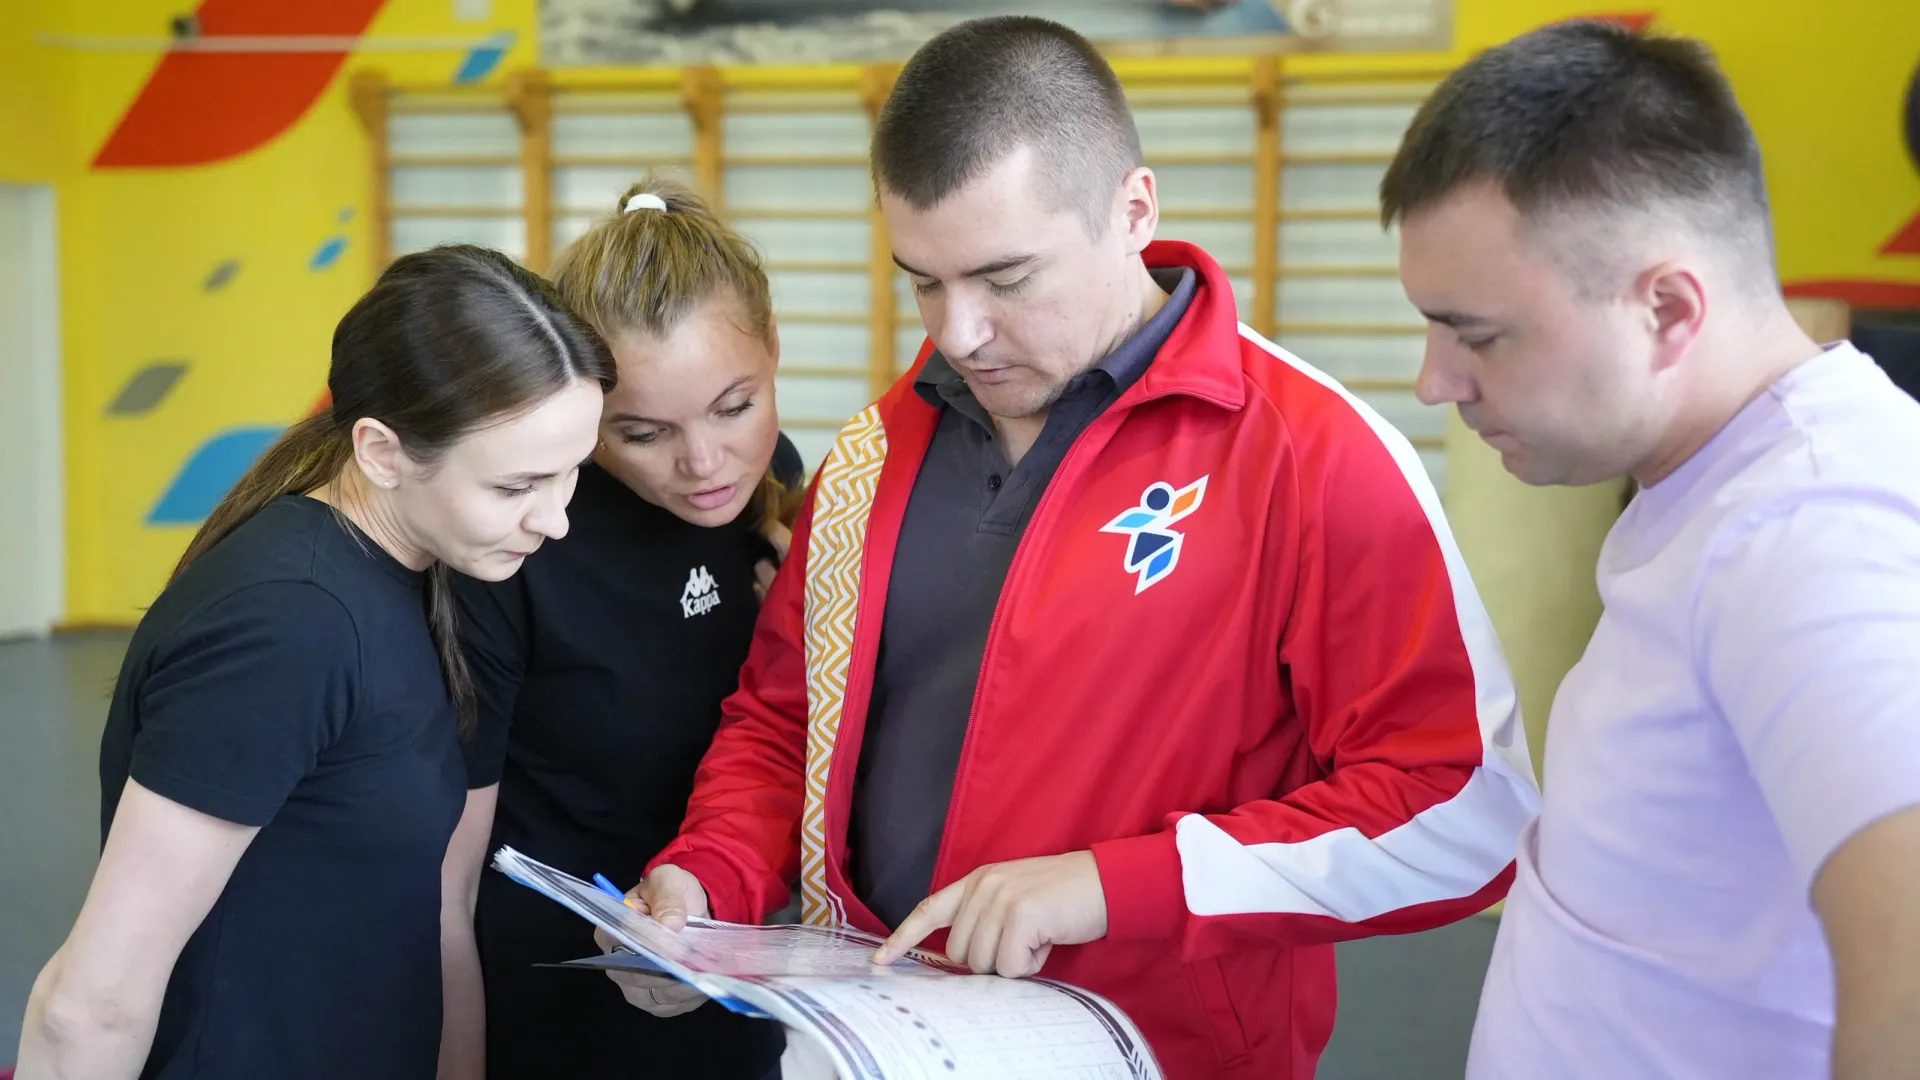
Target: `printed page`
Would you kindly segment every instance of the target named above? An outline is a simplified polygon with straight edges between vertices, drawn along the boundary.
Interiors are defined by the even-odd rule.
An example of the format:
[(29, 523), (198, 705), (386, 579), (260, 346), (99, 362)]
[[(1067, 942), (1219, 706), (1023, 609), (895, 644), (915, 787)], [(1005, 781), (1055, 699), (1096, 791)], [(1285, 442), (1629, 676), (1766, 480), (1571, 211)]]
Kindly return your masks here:
[(647, 938), (648, 945), (661, 956), (698, 972), (728, 976), (817, 976), (882, 977), (948, 974), (962, 970), (951, 965), (942, 957), (917, 950), (887, 969), (873, 965), (870, 959), (884, 939), (860, 931), (799, 925), (754, 926), (693, 919), (678, 933), (653, 925)]
[[(959, 974), (943, 957), (919, 951), (884, 969), (869, 962), (881, 939), (858, 931), (800, 926), (760, 927), (696, 920), (679, 932), (670, 931), (594, 886), (504, 847), (495, 854), (495, 867), (597, 924), (646, 964), (655, 966), (737, 1012), (769, 1016), (810, 1033), (831, 1053), (842, 1080), (913, 1080), (917, 1078), (997, 1080), (1008, 1077), (1061, 1077), (1070, 1080), (1159, 1080), (1161, 1074), (1143, 1037), (1125, 1014), (1097, 995), (1057, 982)], [(593, 967), (641, 967), (608, 958)]]
[(831, 1053), (841, 1080), (996, 1080), (1024, 1077), (1076, 1080), (1157, 1080), (1162, 1075), (1142, 1035), (1126, 1016), (1097, 995), (1048, 980), (1014, 980), (993, 976), (954, 976), (934, 979), (769, 977), (743, 979), (740, 995), (788, 1024), (808, 1030)]
[(558, 901), (602, 928), (633, 952), (658, 963), (670, 973), (718, 976), (846, 976), (881, 977), (946, 974), (958, 970), (938, 955), (916, 950), (887, 969), (871, 964), (871, 955), (883, 943), (879, 937), (852, 930), (801, 926), (753, 926), (694, 919), (681, 931), (669, 930), (592, 885), (521, 854), (508, 846), (497, 851), (493, 864), (514, 879)]

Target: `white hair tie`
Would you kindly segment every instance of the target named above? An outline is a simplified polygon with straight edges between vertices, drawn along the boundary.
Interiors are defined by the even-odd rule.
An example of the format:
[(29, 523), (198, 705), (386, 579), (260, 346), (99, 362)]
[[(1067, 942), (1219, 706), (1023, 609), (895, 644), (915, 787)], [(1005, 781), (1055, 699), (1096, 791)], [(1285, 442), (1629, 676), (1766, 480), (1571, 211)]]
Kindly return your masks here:
[(666, 202), (658, 195), (646, 192), (638, 192), (628, 198), (622, 211), (630, 213), (643, 208), (665, 212), (668, 208)]

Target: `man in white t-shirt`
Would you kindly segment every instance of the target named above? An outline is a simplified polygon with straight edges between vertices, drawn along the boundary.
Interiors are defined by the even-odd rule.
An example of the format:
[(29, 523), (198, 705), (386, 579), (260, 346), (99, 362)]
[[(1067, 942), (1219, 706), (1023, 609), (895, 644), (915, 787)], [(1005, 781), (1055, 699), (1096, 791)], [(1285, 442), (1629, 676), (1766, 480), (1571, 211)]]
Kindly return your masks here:
[(1641, 489), (1604, 544), (1597, 576), (1605, 612), (1584, 656), (1559, 689), (1550, 720), (1540, 817), (1525, 830), (1476, 1025), (1467, 1073), (1474, 1080), (1920, 1076), (1920, 408), (1849, 344), (1822, 348), (1797, 328), (1780, 297), (1759, 150), (1724, 78), (1703, 46), (1586, 22), (1541, 29), (1479, 56), (1449, 78), (1418, 113), (1381, 188), (1384, 221), (1399, 224), (1404, 288), (1431, 322), (1419, 391), (1427, 403), (1453, 402), (1517, 477), (1534, 484), (1585, 484), (1630, 475)]

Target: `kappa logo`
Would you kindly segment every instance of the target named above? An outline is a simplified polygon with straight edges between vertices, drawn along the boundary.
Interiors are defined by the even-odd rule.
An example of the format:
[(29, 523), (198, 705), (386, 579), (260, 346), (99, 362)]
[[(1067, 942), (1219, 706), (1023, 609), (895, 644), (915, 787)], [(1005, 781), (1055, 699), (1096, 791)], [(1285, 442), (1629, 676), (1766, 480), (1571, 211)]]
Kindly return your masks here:
[(1169, 576), (1177, 566), (1185, 536), (1170, 527), (1198, 509), (1203, 501), (1208, 476), (1202, 477), (1177, 491), (1169, 482), (1155, 482), (1144, 490), (1139, 505), (1120, 514), (1099, 531), (1130, 536), (1123, 564), (1124, 569), (1137, 574), (1136, 595)]
[(691, 571), (680, 600), (684, 619), (707, 613), (720, 604), (721, 598), (717, 590), (717, 582), (704, 564)]

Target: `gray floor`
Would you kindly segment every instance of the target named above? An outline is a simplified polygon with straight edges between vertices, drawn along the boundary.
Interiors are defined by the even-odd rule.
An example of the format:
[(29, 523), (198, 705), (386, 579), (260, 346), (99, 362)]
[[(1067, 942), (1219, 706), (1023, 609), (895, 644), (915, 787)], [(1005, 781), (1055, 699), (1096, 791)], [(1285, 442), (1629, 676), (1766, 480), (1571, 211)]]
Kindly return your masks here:
[[(0, 1067), (13, 1060), (21, 1016), (33, 977), (68, 929), (88, 882), (98, 846), (97, 747), (108, 695), (125, 643), (124, 634), (71, 635), (50, 641), (0, 642)], [(1431, 933), (1353, 943), (1340, 947), (1340, 1014), (1336, 1033), (1319, 1072), (1321, 1080), (1452, 1080), (1461, 1076), (1470, 1026), (1495, 925), (1490, 919), (1475, 918)]]

